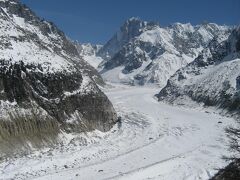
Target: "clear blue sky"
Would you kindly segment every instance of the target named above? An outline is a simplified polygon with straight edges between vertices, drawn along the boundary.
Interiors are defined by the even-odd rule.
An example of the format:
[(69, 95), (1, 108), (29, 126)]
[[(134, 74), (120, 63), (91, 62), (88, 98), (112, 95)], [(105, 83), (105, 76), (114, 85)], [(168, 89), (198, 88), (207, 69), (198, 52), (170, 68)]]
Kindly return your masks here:
[(220, 24), (235, 25), (240, 25), (240, 0), (20, 0), (32, 9), (40, 16), (47, 20), (52, 21), (72, 39), (81, 42), (87, 42), (103, 44), (116, 32), (125, 20), (131, 17), (138, 17), (144, 20), (156, 21), (160, 23), (160, 25), (165, 26), (175, 22), (198, 24), (204, 21), (213, 22)]

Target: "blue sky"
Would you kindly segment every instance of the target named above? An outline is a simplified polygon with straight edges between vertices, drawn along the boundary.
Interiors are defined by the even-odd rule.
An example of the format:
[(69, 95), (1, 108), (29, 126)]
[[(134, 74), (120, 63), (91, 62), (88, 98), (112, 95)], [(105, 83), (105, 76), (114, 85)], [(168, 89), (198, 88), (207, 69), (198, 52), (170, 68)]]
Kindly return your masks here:
[(213, 22), (220, 24), (235, 25), (240, 25), (240, 0), (47, 0), (20, 0), (32, 9), (40, 16), (55, 23), (62, 30), (72, 39), (81, 42), (88, 42), (102, 44), (106, 42), (119, 28), (125, 20), (131, 17), (138, 17), (144, 20), (155, 21), (159, 22), (161, 26), (165, 26), (175, 22), (198, 24), (204, 21)]

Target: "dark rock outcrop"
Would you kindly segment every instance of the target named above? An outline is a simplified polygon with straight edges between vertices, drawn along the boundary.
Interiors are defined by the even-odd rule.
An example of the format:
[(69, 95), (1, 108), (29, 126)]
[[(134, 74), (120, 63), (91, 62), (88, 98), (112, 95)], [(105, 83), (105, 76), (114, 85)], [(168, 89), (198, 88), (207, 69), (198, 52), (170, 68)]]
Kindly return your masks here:
[(212, 178), (209, 180), (240, 180), (240, 159), (236, 159), (223, 169), (219, 170), (219, 172)]
[(88, 130), (97, 129), (104, 131), (109, 130), (116, 120), (116, 116), (113, 107), (107, 98), (91, 80), (86, 87), (81, 87), (83, 83), (83, 78), (81, 74), (77, 72), (64, 73), (60, 72), (55, 74), (44, 74), (41, 69), (41, 65), (36, 66), (32, 65), (26, 65), (22, 62), (19, 63), (11, 64), (7, 67), (2, 65), (0, 68), (0, 81), (2, 85), (0, 89), (2, 89), (1, 96), (1, 100), (7, 100), (10, 102), (16, 102), (21, 107), (26, 108), (30, 108), (33, 101), (47, 112), (49, 116), (55, 118), (63, 128), (68, 118), (77, 111), (81, 116), (83, 122), (87, 124)]
[(236, 89), (239, 90), (240, 88), (240, 76), (238, 76), (236, 80)]
[[(60, 132), (84, 132), (97, 129), (101, 131), (108, 131), (114, 124), (117, 120), (116, 113), (111, 103), (103, 92), (99, 89), (97, 84), (103, 85), (104, 83), (98, 72), (81, 58), (75, 44), (70, 40), (53, 24), (37, 17), (29, 8), (22, 4), (17, 0), (0, 1), (0, 31), (1, 35), (0, 44), (0, 147), (0, 153), (5, 153), (12, 149), (18, 150), (22, 147), (44, 144), (57, 141), (57, 137)], [(28, 145), (30, 141), (32, 145)]]

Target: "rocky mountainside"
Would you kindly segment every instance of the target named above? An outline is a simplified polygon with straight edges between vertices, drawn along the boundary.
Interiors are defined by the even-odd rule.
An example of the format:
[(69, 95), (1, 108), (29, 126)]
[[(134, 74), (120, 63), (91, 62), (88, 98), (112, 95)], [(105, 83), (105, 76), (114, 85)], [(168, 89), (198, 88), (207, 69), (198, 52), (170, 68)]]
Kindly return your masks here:
[(29, 140), (24, 144), (29, 147), (33, 146), (29, 142), (34, 139), (43, 140), (49, 140), (51, 136), (63, 131), (68, 132), (76, 132), (89, 131), (95, 129), (106, 131), (110, 129), (116, 121), (117, 117), (114, 109), (111, 103), (98, 87), (96, 83), (104, 83), (96, 70), (81, 58), (77, 49), (73, 43), (52, 23), (41, 19), (34, 14), (29, 8), (22, 4), (17, 0), (0, 0), (0, 103), (0, 141), (1, 147), (0, 152), (7, 152), (19, 143), (24, 143), (24, 138)]
[(149, 22), (141, 21), (140, 19), (136, 18), (133, 17), (128, 20), (121, 26), (119, 31), (99, 50), (97, 54), (97, 55), (102, 57), (105, 59), (110, 59), (118, 52), (122, 49), (122, 47), (128, 43), (134, 38), (138, 36), (149, 29), (153, 28), (156, 24), (153, 22)]
[(79, 54), (82, 58), (84, 60), (96, 69), (97, 69), (99, 65), (103, 60), (101, 57), (96, 55), (98, 52), (102, 47), (102, 45), (93, 45), (89, 43), (85, 44), (81, 44), (77, 42), (75, 42), (75, 45), (77, 49)]
[(132, 18), (127, 21), (124, 24), (116, 34), (98, 51), (97, 55), (102, 57), (105, 60), (100, 64), (101, 72), (104, 78), (113, 82), (118, 82), (143, 85), (149, 83), (157, 84), (161, 87), (165, 86), (169, 78), (179, 69), (186, 66), (188, 63), (192, 62), (214, 37), (219, 36), (228, 37), (230, 32), (230, 28), (225, 26), (220, 26), (213, 23), (204, 23), (199, 25), (193, 26), (190, 24), (186, 24), (176, 23), (166, 27), (161, 27), (156, 23), (150, 22), (146, 22), (136, 18)]
[(240, 115), (240, 27), (234, 29), (228, 39), (224, 40), (226, 36), (220, 36), (212, 40), (209, 44), (192, 63), (189, 64), (185, 67), (177, 71), (169, 80), (166, 87), (165, 86), (157, 96), (160, 100), (164, 100), (172, 103), (176, 103), (185, 104), (189, 102), (188, 99), (203, 103), (208, 106), (214, 105), (232, 112), (236, 112)]
[(236, 159), (236, 160), (232, 162), (227, 166), (223, 169), (219, 170), (219, 171), (215, 176), (210, 179), (211, 180), (239, 180), (240, 178), (240, 159)]
[(75, 42), (77, 49), (80, 55), (85, 56), (91, 56), (96, 55), (98, 51), (102, 48), (102, 45), (93, 45), (89, 43), (85, 43), (81, 44), (77, 42)]

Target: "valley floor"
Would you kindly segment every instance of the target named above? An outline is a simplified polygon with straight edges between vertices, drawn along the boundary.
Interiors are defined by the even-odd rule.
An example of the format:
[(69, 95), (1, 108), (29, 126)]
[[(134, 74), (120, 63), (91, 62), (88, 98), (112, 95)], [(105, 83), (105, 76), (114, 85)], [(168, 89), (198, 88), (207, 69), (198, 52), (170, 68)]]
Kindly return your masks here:
[[(224, 131), (224, 128), (235, 123), (233, 119), (221, 116), (210, 110), (207, 111), (199, 108), (191, 109), (170, 106), (157, 101), (153, 95), (160, 91), (159, 89), (147, 87), (132, 87), (121, 85), (115, 85), (111, 88), (108, 88), (105, 92), (113, 103), (118, 113), (122, 118), (122, 123), (118, 123), (110, 132), (104, 133), (97, 131), (80, 136), (76, 135), (66, 135), (62, 137), (65, 141), (62, 147), (44, 150), (25, 157), (10, 159), (0, 164), (0, 179), (54, 179), (58, 180), (83, 179), (83, 180), (90, 179), (162, 179), (166, 180), (195, 179), (208, 179), (216, 173), (218, 169), (223, 167), (228, 164), (222, 158), (223, 155), (229, 155), (227, 144), (228, 140)], [(85, 143), (79, 144), (80, 141)]]

